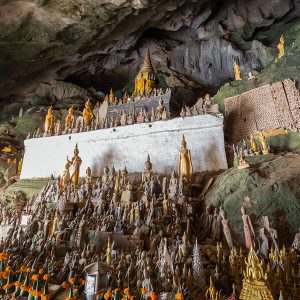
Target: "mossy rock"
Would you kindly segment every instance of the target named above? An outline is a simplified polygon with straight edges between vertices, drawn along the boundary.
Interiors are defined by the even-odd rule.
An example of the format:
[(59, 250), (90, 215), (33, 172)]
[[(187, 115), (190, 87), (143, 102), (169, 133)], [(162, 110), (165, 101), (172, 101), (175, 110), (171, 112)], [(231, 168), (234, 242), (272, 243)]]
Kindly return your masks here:
[(26, 195), (27, 199), (31, 198), (32, 196), (36, 196), (47, 183), (51, 184), (55, 183), (55, 180), (51, 180), (50, 178), (43, 178), (41, 179), (34, 179), (28, 180), (30, 179), (24, 179), (17, 182), (9, 186), (7, 190), (9, 192), (22, 192)]
[[(247, 169), (239, 170), (235, 168), (231, 168), (218, 177), (211, 190), (206, 197), (206, 205), (212, 204), (215, 206), (223, 205), (229, 219), (234, 238), (242, 246), (244, 242), (244, 235), (240, 209), (243, 204), (247, 208), (247, 213), (250, 217), (254, 225), (256, 234), (261, 226), (261, 217), (265, 215), (269, 217), (272, 227), (278, 230), (280, 244), (290, 245), (295, 234), (300, 226), (300, 191), (299, 187), (300, 183), (300, 176), (299, 172), (300, 162), (300, 155), (295, 153), (291, 153), (283, 156), (274, 156), (272, 160), (265, 162), (256, 164)], [(245, 197), (249, 197), (251, 201), (245, 201)]]

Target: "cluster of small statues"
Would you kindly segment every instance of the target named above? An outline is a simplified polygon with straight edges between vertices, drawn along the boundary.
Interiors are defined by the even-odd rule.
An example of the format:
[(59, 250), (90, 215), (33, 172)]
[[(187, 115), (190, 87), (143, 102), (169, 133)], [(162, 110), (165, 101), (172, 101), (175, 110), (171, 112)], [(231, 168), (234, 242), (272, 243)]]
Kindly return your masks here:
[(242, 169), (245, 168), (249, 167), (249, 163), (247, 161), (247, 157), (249, 157), (262, 154), (265, 155), (269, 154), (271, 151), (270, 147), (268, 143), (267, 138), (264, 132), (263, 131), (259, 131), (255, 136), (251, 135), (249, 140), (247, 143), (247, 141), (243, 139), (240, 143), (237, 144), (232, 146), (233, 149), (234, 159), (238, 159), (238, 168)]
[(218, 104), (213, 104), (213, 100), (209, 94), (207, 94), (202, 98), (201, 96), (198, 100), (195, 105), (191, 108), (185, 105), (183, 106), (181, 110), (180, 115), (182, 118), (186, 117), (199, 115), (206, 114), (220, 114)]
[(241, 246), (235, 240), (224, 207), (205, 206), (200, 195), (201, 191), (194, 192), (192, 158), (183, 135), (178, 158), (178, 170), (168, 174), (155, 173), (149, 154), (144, 165), (144, 171), (139, 175), (130, 175), (126, 168), (116, 171), (114, 167), (105, 167), (102, 176), (95, 176), (90, 167), (86, 169), (85, 178), (80, 178), (81, 161), (78, 144), (75, 148), (73, 157), (67, 160), (64, 172), (53, 184), (47, 183), (37, 195), (33, 197), (22, 207), (8, 207), (1, 203), (0, 208), (1, 221), (0, 262), (0, 292), (8, 299), (76, 299), (84, 295), (88, 299), (118, 299), (208, 299), (213, 300), (232, 299), (253, 300), (296, 299), (300, 298), (298, 256), (300, 252), (300, 233), (297, 233), (292, 248), (279, 248), (276, 229), (271, 228), (267, 215), (262, 217), (262, 226), (257, 233), (244, 206), (241, 210), (245, 241), (241, 251), (236, 250)]

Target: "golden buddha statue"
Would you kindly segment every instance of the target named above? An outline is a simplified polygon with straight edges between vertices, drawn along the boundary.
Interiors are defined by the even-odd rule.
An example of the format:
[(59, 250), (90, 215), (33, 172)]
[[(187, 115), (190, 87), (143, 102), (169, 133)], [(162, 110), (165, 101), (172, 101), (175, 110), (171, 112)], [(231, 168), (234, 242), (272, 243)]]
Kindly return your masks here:
[(70, 109), (69, 107), (68, 113), (65, 119), (65, 128), (68, 129), (72, 129), (74, 128), (74, 124), (75, 120), (74, 111), (75, 111), (73, 105)]
[(156, 78), (153, 66), (151, 61), (149, 49), (148, 49), (142, 66), (137, 76), (136, 75), (134, 91), (132, 95), (135, 96), (139, 95), (141, 96), (148, 95), (152, 92), (154, 88), (157, 88)]
[(250, 143), (252, 152), (256, 155), (260, 154), (259, 153), (259, 149), (255, 139), (252, 134), (250, 137)]
[(44, 129), (46, 134), (54, 134), (55, 128), (55, 117), (53, 113), (53, 109), (51, 105), (48, 110), (48, 112), (45, 118), (45, 120)]
[(210, 283), (209, 287), (206, 291), (205, 295), (205, 299), (214, 300), (220, 300), (221, 298), (221, 291), (218, 291), (214, 285), (212, 279), (212, 277), (210, 277)]
[(111, 87), (110, 92), (107, 99), (108, 99), (108, 104), (110, 105), (114, 105), (115, 103), (115, 96), (113, 91)]
[(279, 40), (279, 42), (277, 46), (278, 51), (279, 51), (277, 60), (278, 60), (284, 56), (285, 52), (285, 42), (284, 37), (282, 34)]
[(182, 137), (181, 148), (178, 158), (178, 175), (181, 176), (182, 176), (184, 182), (188, 185), (190, 182), (193, 170), (192, 163), (191, 155), (190, 150), (189, 150), (186, 148), (187, 144), (185, 140), (184, 134)]
[(70, 161), (67, 156), (67, 161), (70, 165), (70, 181), (73, 187), (75, 188), (78, 186), (79, 182), (80, 167), (82, 162), (81, 157), (80, 159), (79, 154), (78, 145), (76, 144), (74, 151), (74, 155)]
[(263, 132), (261, 131), (259, 131), (257, 135), (257, 138), (260, 143), (261, 143), (262, 147), (262, 151), (264, 155), (269, 154), (269, 149), (268, 145), (267, 140)]
[(82, 114), (83, 115), (84, 125), (85, 129), (88, 126), (90, 126), (92, 121), (94, 117), (93, 112), (91, 108), (91, 103), (89, 99), (88, 99), (85, 104), (85, 107)]
[(18, 163), (17, 172), (18, 175), (22, 174), (21, 173), (23, 163), (23, 159), (20, 159)]
[(256, 254), (253, 248), (251, 246), (246, 263), (246, 272), (244, 272), (243, 287), (240, 296), (240, 300), (274, 300), (273, 296), (272, 296), (269, 284), (266, 280), (263, 268), (263, 260), (260, 260)]
[(234, 62), (234, 70), (235, 80), (237, 81), (242, 80), (241, 74), (239, 66), (237, 62)]

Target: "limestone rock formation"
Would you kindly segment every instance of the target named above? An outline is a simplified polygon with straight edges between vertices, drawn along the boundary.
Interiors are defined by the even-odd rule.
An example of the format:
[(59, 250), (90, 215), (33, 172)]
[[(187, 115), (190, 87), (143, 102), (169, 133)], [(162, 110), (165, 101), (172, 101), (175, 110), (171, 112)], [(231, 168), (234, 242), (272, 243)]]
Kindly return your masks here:
[(280, 244), (290, 244), (294, 235), (300, 226), (299, 211), (300, 213), (300, 193), (299, 189), (300, 177), (298, 172), (300, 165), (300, 155), (297, 153), (291, 153), (283, 156), (268, 156), (269, 161), (261, 162), (251, 165), (249, 169), (239, 170), (236, 168), (232, 168), (220, 175), (207, 196), (206, 200), (206, 204), (218, 205), (223, 204), (226, 212), (231, 223), (230, 225), (234, 233), (234, 239), (240, 244), (244, 242), (241, 214), (240, 209), (243, 204), (246, 208), (255, 227), (256, 232), (261, 226), (261, 216), (268, 216), (271, 222), (271, 227), (278, 230)]

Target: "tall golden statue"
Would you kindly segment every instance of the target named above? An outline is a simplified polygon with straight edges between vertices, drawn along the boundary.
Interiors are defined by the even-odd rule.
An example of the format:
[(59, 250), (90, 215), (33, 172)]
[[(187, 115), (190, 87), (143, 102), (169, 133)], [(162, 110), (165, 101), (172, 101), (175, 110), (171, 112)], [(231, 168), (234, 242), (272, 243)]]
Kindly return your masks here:
[(53, 113), (53, 109), (51, 105), (48, 110), (48, 112), (45, 118), (45, 120), (44, 129), (46, 134), (54, 134), (55, 128), (55, 117)]
[(267, 139), (263, 132), (261, 131), (259, 131), (257, 135), (257, 138), (260, 143), (261, 143), (262, 147), (262, 151), (264, 155), (269, 154), (269, 149)]
[(237, 81), (242, 80), (241, 74), (239, 66), (237, 62), (234, 62), (234, 70), (235, 80)]
[(252, 134), (251, 133), (250, 139), (250, 143), (252, 152), (256, 155), (260, 154), (259, 153), (259, 149), (256, 141)]
[(67, 161), (66, 165), (65, 163), (65, 168), (61, 177), (59, 184), (60, 190), (63, 191), (65, 190), (65, 188), (70, 181), (71, 179), (70, 173), (70, 169), (71, 165), (70, 162)]
[(70, 109), (69, 107), (68, 113), (65, 119), (65, 129), (73, 129), (74, 127), (75, 118), (74, 111), (75, 111), (73, 105)]
[(252, 247), (249, 252), (248, 257), (246, 263), (246, 272), (244, 272), (243, 287), (240, 296), (240, 300), (274, 300), (274, 299), (271, 293), (270, 287), (268, 283), (265, 278), (266, 277), (264, 273), (263, 266), (263, 261), (258, 258)]
[(84, 124), (84, 128), (87, 128), (85, 127), (90, 126), (92, 121), (94, 117), (93, 112), (91, 108), (91, 103), (89, 99), (88, 99), (85, 104), (85, 107), (82, 114), (83, 116)]
[(68, 157), (67, 156), (67, 161), (70, 165), (70, 180), (73, 187), (75, 188), (78, 186), (79, 182), (80, 167), (82, 163), (82, 161), (79, 155), (78, 145), (76, 144), (74, 151), (74, 155), (70, 161)]
[(278, 42), (277, 48), (279, 52), (278, 54), (278, 58), (277, 58), (278, 60), (284, 56), (285, 52), (285, 42), (284, 37), (282, 34), (279, 40), (279, 44)]
[(133, 96), (142, 95), (140, 96), (149, 95), (155, 87), (156, 89), (157, 87), (156, 78), (153, 66), (151, 61), (149, 49), (148, 49), (142, 66), (135, 80), (135, 85), (134, 89)]
[(182, 176), (184, 182), (188, 185), (190, 182), (193, 170), (191, 156), (190, 150), (189, 150), (186, 148), (187, 144), (185, 140), (185, 138), (183, 134), (181, 145), (181, 149), (179, 153), (178, 160), (178, 175), (181, 176)]

